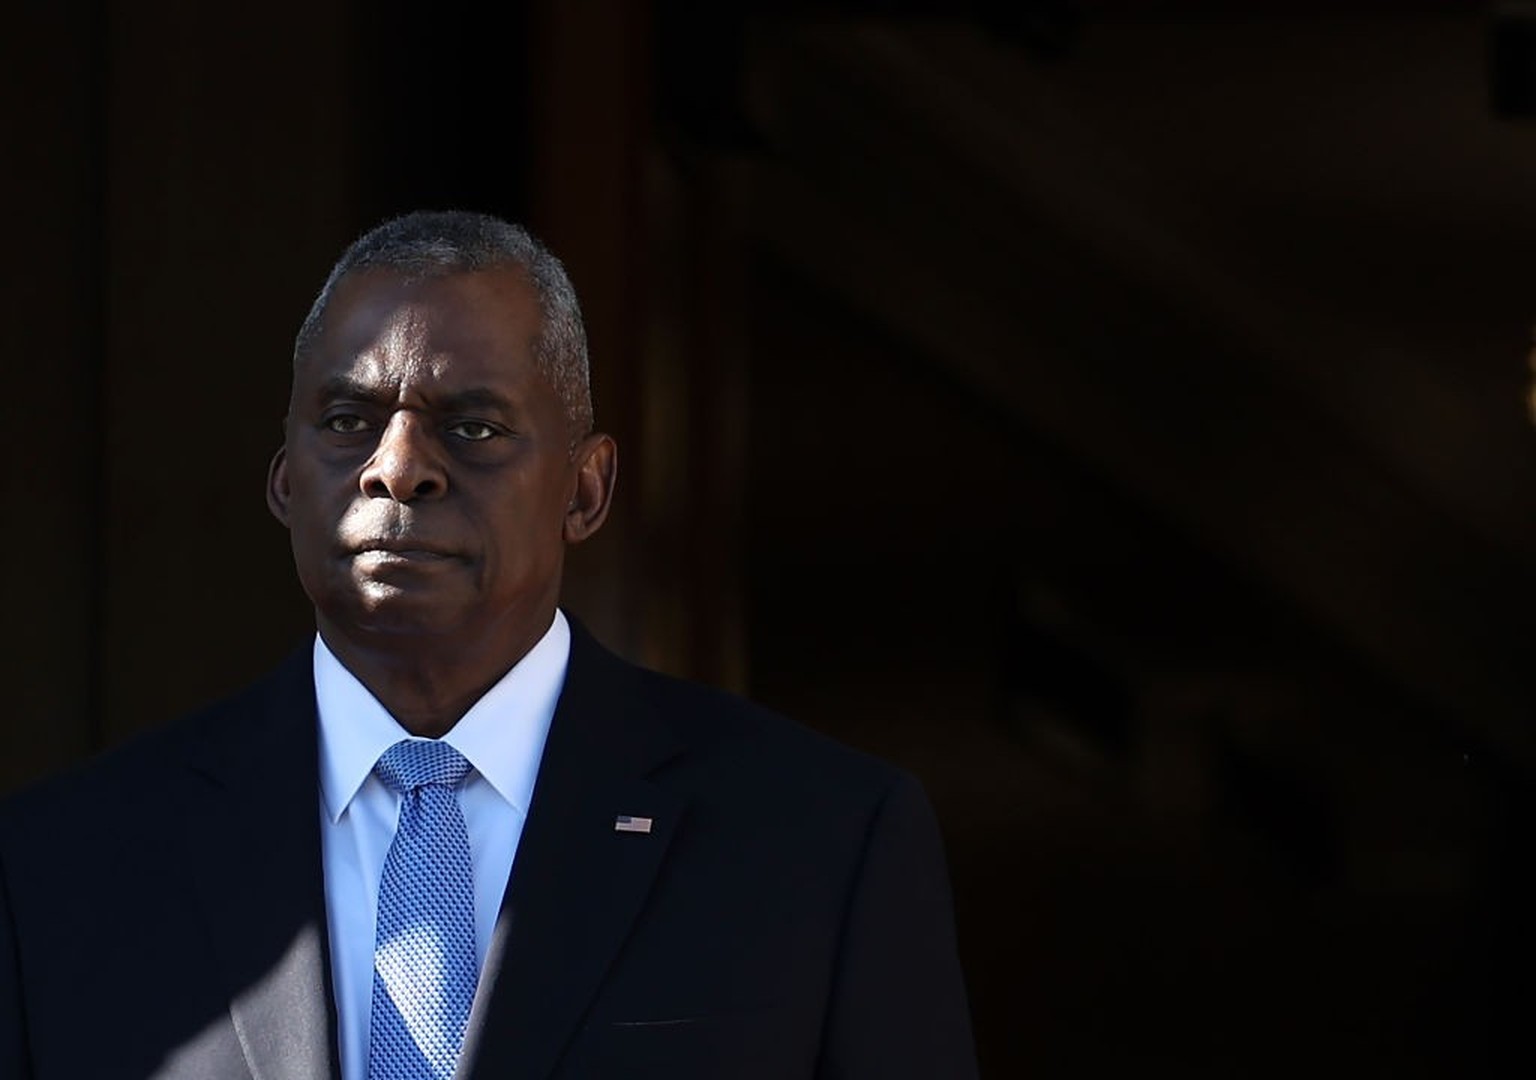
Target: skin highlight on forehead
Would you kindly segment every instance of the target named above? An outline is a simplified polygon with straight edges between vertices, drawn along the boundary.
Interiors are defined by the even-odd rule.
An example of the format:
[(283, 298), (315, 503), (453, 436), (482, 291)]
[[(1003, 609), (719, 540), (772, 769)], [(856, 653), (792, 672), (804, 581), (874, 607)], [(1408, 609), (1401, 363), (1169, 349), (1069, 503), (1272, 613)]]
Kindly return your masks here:
[(428, 364), (431, 355), (430, 328), (424, 315), (417, 305), (407, 303), (399, 306), (389, 315), (368, 347), (359, 353), (359, 359), (374, 368), (380, 368), (387, 364), (407, 363), (409, 371), (418, 372)]

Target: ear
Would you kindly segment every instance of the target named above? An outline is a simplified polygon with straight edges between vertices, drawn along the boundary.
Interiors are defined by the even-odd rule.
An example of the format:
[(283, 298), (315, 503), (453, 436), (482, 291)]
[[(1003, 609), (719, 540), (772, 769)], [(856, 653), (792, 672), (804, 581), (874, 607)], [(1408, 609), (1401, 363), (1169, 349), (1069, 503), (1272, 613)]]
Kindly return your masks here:
[(575, 467), (575, 483), (563, 522), (563, 538), (567, 544), (580, 543), (598, 531), (607, 516), (615, 483), (617, 464), (617, 448), (613, 438), (601, 433), (592, 433), (580, 441), (571, 456)]
[(286, 447), (279, 447), (273, 456), (269, 465), (266, 494), (268, 507), (273, 516), (287, 528), (289, 524), (288, 509), (291, 495), (286, 468)]

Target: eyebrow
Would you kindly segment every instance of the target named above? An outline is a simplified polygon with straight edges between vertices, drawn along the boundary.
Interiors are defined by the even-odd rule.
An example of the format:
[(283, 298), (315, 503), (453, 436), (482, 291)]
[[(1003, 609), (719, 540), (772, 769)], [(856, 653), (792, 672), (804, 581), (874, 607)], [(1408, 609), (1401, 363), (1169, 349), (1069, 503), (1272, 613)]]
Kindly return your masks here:
[[(472, 387), (436, 396), (433, 403), (436, 408), (445, 411), (495, 410), (504, 413), (516, 412), (513, 402), (506, 395), (486, 387)], [(317, 390), (320, 402), (351, 399), (373, 403), (391, 401), (395, 396), (393, 391), (348, 375), (337, 375), (326, 379)]]
[(488, 388), (472, 387), (461, 391), (445, 394), (437, 399), (440, 407), (448, 411), (492, 410), (507, 413), (515, 411), (512, 401), (504, 395)]
[(318, 400), (326, 402), (342, 399), (357, 399), (369, 401), (380, 401), (392, 396), (378, 387), (346, 375), (337, 375), (328, 378), (320, 384), (316, 392)]

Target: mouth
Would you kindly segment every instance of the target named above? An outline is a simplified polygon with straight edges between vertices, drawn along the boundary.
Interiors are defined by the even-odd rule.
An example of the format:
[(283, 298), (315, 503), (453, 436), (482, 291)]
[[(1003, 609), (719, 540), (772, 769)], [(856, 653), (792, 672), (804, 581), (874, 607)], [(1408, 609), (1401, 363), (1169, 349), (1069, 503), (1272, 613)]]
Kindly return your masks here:
[(428, 562), (452, 560), (460, 557), (455, 553), (436, 545), (408, 538), (390, 538), (364, 541), (347, 547), (347, 555), (353, 559), (377, 562)]

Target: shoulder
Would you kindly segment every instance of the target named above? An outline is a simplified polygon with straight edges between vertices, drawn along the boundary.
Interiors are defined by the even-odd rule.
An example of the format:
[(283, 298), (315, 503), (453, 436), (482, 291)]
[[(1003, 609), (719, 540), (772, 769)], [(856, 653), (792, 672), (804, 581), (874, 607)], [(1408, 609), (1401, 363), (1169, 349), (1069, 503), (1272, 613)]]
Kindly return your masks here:
[[(726, 691), (633, 665), (600, 647), (582, 630), (576, 628), (567, 687), (591, 710), (593, 686), (601, 686), (601, 710), (621, 710), (624, 725), (639, 725), (666, 731), (682, 751), (660, 771), (671, 781), (734, 803), (757, 803), (769, 808), (793, 805), (822, 816), (866, 815), (892, 795), (922, 800), (920, 787), (908, 773), (874, 756), (841, 743), (767, 707)], [(616, 723), (606, 714), (602, 723)]]
[(258, 736), (275, 712), (312, 710), (312, 689), (293, 704), (285, 702), (309, 681), (307, 651), (300, 649), (269, 674), (223, 698), (193, 710), (157, 728), (143, 732), (60, 773), (35, 782), (0, 800), (0, 851), (34, 846), (57, 848), (52, 838), (93, 834), (110, 843), (146, 814), (173, 812), (178, 796), (206, 765), (214, 765)]
[(764, 765), (792, 766), (800, 773), (824, 774), (844, 782), (859, 780), (878, 786), (889, 785), (903, 774), (895, 766), (836, 740), (770, 708), (727, 691), (650, 671), (642, 671), (641, 680), (647, 694), (694, 746), (724, 755), (748, 754)]

